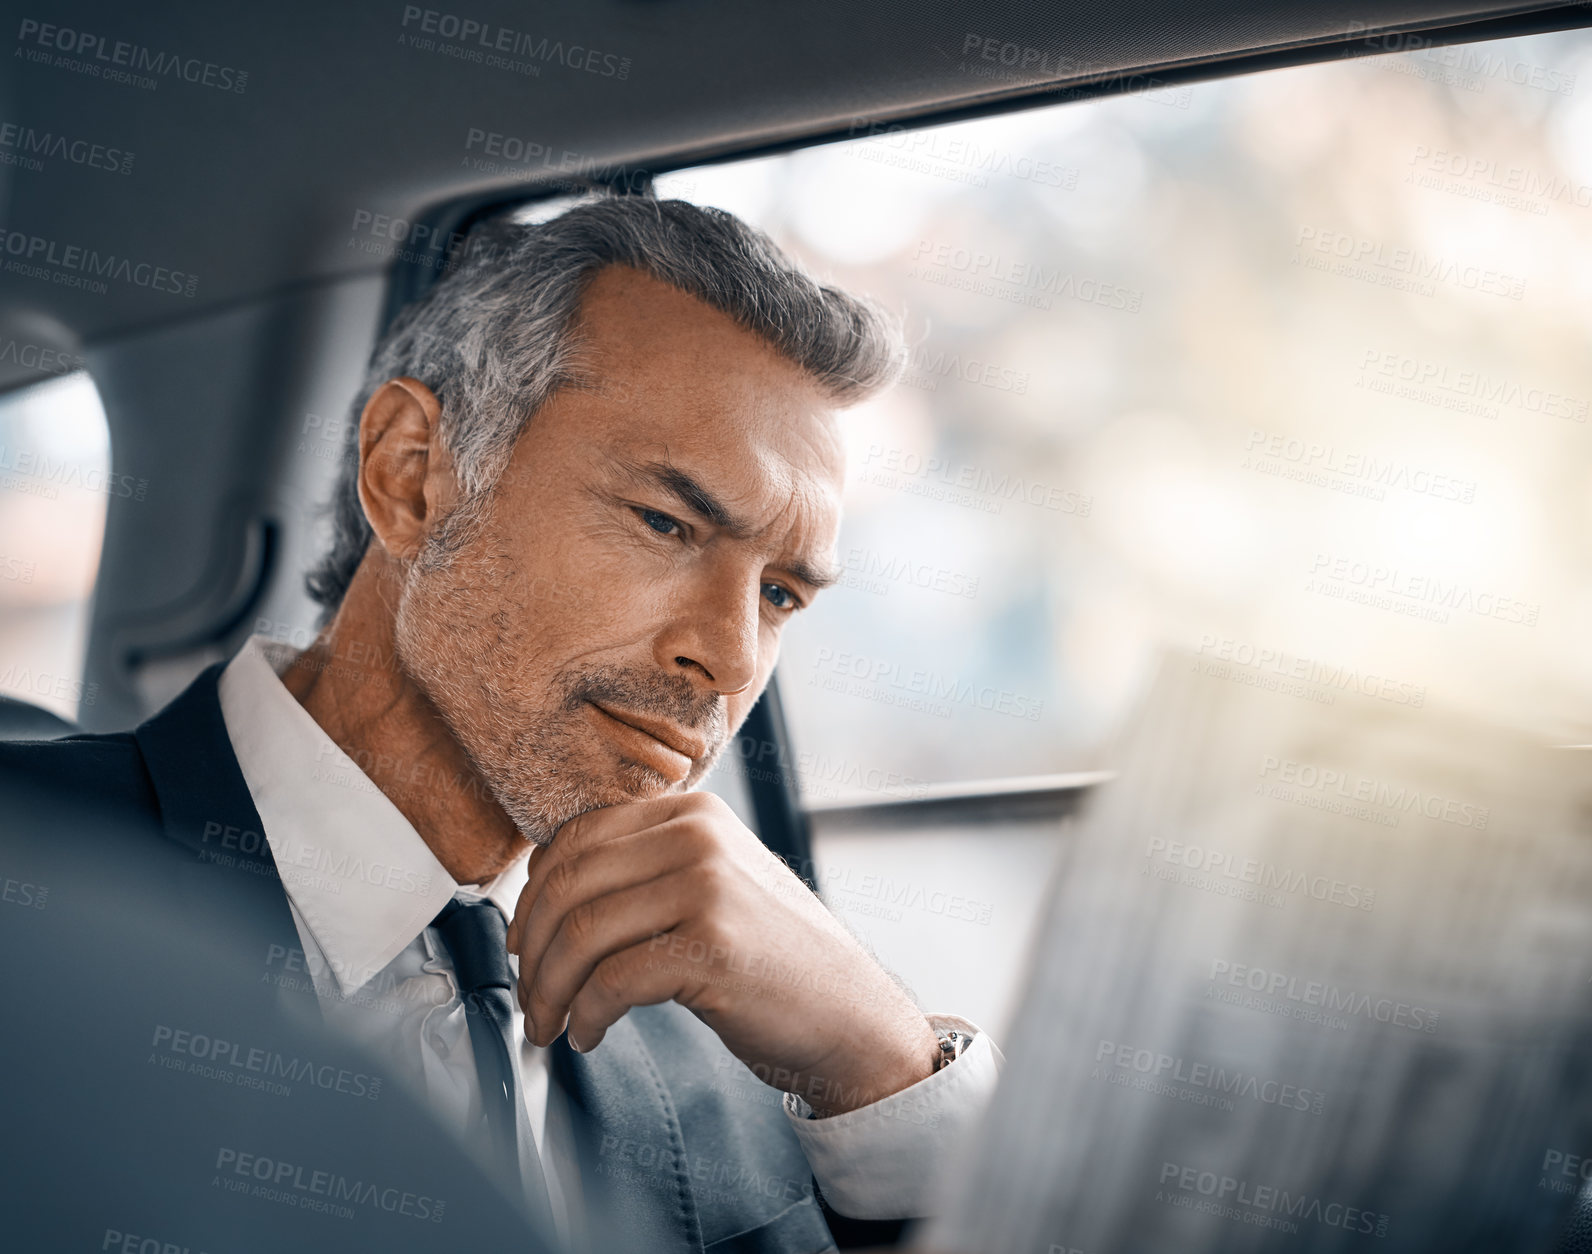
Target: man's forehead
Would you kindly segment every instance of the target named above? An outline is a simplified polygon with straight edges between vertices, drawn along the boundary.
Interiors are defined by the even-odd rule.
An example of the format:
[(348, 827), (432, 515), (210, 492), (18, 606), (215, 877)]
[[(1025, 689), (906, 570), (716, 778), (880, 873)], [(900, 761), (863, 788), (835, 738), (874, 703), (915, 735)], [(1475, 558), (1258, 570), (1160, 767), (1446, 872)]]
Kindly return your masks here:
[(612, 265), (604, 267), (587, 280), (576, 317), (584, 339), (599, 349), (623, 349), (627, 358), (639, 352), (644, 357), (677, 350), (686, 341), (744, 340), (748, 346), (766, 346), (757, 335), (736, 323), (729, 315), (684, 290), (650, 274), (628, 266)]
[(588, 283), (577, 316), (578, 355), (573, 365), (583, 384), (622, 397), (628, 392), (641, 404), (695, 396), (763, 408), (780, 401), (780, 408), (825, 413), (833, 407), (810, 374), (756, 333), (736, 323), (730, 315), (654, 276), (623, 266), (609, 266)]
[(602, 424), (618, 455), (654, 440), (681, 450), (697, 461), (720, 461), (728, 472), (756, 465), (763, 479), (776, 483), (801, 475), (843, 480), (844, 447), (832, 402), (807, 372), (721, 311), (657, 278), (626, 267), (607, 267), (591, 281), (582, 303), (573, 388), (602, 400)]

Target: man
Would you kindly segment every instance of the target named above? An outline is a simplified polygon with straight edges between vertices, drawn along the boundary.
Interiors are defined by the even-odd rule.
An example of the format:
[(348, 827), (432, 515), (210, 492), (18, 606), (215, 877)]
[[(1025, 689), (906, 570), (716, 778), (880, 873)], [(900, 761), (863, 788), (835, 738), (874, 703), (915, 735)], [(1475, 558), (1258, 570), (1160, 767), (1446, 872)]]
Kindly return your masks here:
[(541, 225), (498, 225), (479, 237), (459, 268), (401, 316), (377, 347), (357, 409), (360, 427), (334, 501), (335, 543), (309, 584), (328, 616), (314, 644), (295, 657), (256, 638), (134, 734), (10, 748), (0, 763), (161, 814), (170, 836), (201, 861), (252, 854), (277, 877), (293, 928), (276, 923), (285, 965), (309, 972), (329, 1023), (365, 1046), (455, 1129), (530, 1212), (577, 1246), (808, 1250), (830, 1244), (808, 1173), (828, 1213), (875, 1221), (927, 1215), (935, 1174), (992, 1089), (998, 1054), (970, 1023), (927, 1017), (788, 869), (701, 783), (768, 681), (784, 625), (832, 581), (844, 470), (837, 410), (889, 384), (902, 358), (897, 333), (873, 307), (813, 280), (732, 215), (671, 201), (618, 197), (584, 205)]

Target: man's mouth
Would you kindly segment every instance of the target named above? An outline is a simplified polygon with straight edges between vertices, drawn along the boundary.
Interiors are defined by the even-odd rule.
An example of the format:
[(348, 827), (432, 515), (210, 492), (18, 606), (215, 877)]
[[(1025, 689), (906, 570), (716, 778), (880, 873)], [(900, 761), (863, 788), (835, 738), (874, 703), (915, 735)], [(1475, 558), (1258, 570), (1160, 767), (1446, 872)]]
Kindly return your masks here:
[(687, 778), (694, 763), (706, 754), (708, 746), (701, 734), (688, 731), (666, 720), (600, 705), (594, 701), (587, 701), (597, 715), (600, 728), (625, 756), (652, 768), (672, 783), (678, 783)]

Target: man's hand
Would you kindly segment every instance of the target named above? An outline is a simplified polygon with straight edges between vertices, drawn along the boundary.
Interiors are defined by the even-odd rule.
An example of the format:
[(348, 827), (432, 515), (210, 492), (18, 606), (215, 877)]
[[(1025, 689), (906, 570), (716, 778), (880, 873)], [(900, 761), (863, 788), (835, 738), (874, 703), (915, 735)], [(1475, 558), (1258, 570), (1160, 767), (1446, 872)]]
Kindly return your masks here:
[(760, 1079), (803, 1097), (821, 1115), (840, 1113), (875, 1101), (931, 1075), (938, 1052), (936, 1036), (911, 1000), (794, 874), (712, 793), (694, 792), (589, 811), (565, 823), (550, 846), (535, 851), (506, 941), (520, 959), (517, 993), (531, 1042), (548, 1045), (567, 1027), (572, 1047), (591, 1051), (629, 1007), (675, 1000), (699, 1016)]

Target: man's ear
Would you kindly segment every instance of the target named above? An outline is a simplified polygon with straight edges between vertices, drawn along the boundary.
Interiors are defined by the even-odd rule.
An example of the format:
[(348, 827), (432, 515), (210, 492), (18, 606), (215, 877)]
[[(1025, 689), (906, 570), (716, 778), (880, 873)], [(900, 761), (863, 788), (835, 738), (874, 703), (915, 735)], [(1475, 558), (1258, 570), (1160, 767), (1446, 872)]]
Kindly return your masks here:
[(358, 480), (359, 500), (376, 539), (393, 558), (406, 563), (418, 554), (429, 520), (447, 505), (453, 489), (452, 466), (441, 443), (438, 429), (441, 402), (424, 383), (404, 375), (383, 384), (372, 394), (361, 415), (359, 434), (360, 466)]

